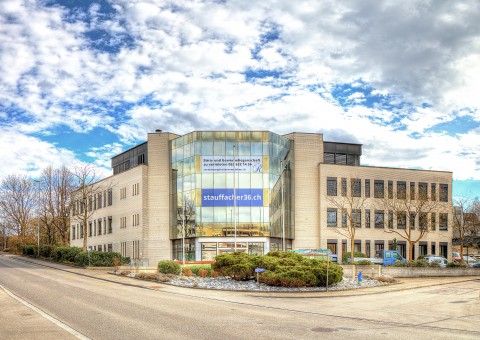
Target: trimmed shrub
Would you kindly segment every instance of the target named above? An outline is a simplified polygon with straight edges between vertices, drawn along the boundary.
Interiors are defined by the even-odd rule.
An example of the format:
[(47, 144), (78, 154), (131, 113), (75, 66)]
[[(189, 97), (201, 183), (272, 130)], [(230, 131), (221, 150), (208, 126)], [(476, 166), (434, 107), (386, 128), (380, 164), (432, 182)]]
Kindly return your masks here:
[(407, 262), (396, 261), (395, 264), (391, 265), (388, 266), (401, 267), (409, 267), (409, 263)]
[(225, 276), (229, 276), (234, 279), (239, 281), (242, 280), (248, 280), (254, 276), (254, 272), (256, 265), (255, 256), (251, 256), (245, 253), (236, 252), (238, 253), (225, 254), (216, 257), (216, 261), (211, 265), (213, 270), (217, 271), (221, 275)]
[(82, 248), (78, 247), (60, 247), (56, 248), (53, 255), (53, 259), (58, 262), (71, 263), (75, 263), (75, 259), (76, 255), (82, 252)]
[(181, 266), (177, 262), (169, 260), (163, 260), (158, 262), (158, 270), (160, 273), (167, 274), (173, 274), (177, 275), (181, 273)]
[(185, 276), (189, 277), (193, 275), (192, 270), (190, 268), (186, 267), (185, 266), (182, 270), (182, 275)]
[(467, 264), (465, 263), (454, 261), (456, 262), (448, 262), (446, 265), (447, 268), (456, 268), (454, 267), (466, 268), (467, 266)]
[(199, 273), (204, 270), (207, 274), (203, 277), (210, 276), (211, 276), (212, 269), (210, 264), (201, 264), (197, 265), (188, 265), (188, 268), (190, 268), (193, 274), (197, 276), (203, 276)]
[(131, 259), (123, 257), (118, 253), (114, 252), (107, 252), (91, 251), (89, 252), (79, 252), (75, 257), (75, 264), (80, 266), (105, 267), (115, 267), (114, 261), (114, 257), (118, 257), (123, 264), (128, 264)]
[(54, 258), (55, 250), (56, 247), (52, 245), (40, 245), (40, 257), (49, 258)]
[(28, 256), (36, 256), (36, 246), (30, 245), (23, 245), (22, 250), (22, 254)]
[[(348, 260), (349, 259), (351, 258), (351, 252), (347, 252), (342, 255), (342, 264), (347, 264), (349, 263)], [(354, 258), (357, 257), (361, 257), (365, 258), (367, 256), (364, 253), (360, 252), (354, 252)]]
[(206, 278), (208, 275), (208, 271), (204, 269), (201, 269), (199, 270), (197, 275), (203, 278)]
[(371, 261), (367, 260), (359, 260), (361, 261), (357, 261), (350, 264), (361, 265), (372, 265), (373, 263)]
[(417, 260), (410, 261), (409, 264), (410, 267), (429, 267), (429, 263), (426, 260), (422, 259), (415, 259)]

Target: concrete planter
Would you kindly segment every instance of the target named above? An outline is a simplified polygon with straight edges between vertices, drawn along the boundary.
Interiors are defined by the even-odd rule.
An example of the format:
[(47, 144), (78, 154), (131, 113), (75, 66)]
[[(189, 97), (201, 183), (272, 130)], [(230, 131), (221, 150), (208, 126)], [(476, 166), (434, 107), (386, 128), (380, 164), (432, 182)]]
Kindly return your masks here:
[(396, 278), (433, 277), (449, 277), (472, 276), (476, 276), (480, 275), (480, 268), (446, 268), (424, 267), (384, 267), (377, 265), (341, 265), (343, 269), (344, 275), (348, 277), (353, 275), (357, 275), (359, 271), (362, 271), (363, 276), (371, 278), (375, 278), (382, 275)]

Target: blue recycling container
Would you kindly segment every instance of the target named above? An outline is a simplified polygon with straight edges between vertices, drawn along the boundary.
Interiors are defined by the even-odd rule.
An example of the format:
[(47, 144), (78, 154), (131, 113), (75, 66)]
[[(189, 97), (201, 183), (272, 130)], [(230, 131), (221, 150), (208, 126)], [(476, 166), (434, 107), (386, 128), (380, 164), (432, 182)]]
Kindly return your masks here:
[(362, 271), (359, 271), (357, 276), (358, 282), (361, 282), (362, 280)]

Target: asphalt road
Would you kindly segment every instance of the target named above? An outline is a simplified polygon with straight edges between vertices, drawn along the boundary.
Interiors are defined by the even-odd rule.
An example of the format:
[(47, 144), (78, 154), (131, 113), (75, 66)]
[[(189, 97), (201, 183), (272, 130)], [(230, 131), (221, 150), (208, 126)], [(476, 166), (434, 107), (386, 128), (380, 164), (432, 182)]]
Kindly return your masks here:
[[(396, 339), (400, 338), (419, 339), (480, 339), (480, 281), (478, 280), (407, 290), (364, 295), (338, 296), (312, 295), (304, 298), (296, 295), (215, 291), (181, 288), (146, 282), (141, 287), (106, 281), (21, 261), (15, 258), (0, 256), (0, 285), (86, 337), (93, 339), (306, 339), (320, 338), (329, 339)], [(44, 339), (33, 331), (20, 339)], [(2, 320), (0, 320), (0, 339), (15, 339), (11, 332), (8, 337), (2, 336)], [(23, 326), (18, 325), (19, 334)]]

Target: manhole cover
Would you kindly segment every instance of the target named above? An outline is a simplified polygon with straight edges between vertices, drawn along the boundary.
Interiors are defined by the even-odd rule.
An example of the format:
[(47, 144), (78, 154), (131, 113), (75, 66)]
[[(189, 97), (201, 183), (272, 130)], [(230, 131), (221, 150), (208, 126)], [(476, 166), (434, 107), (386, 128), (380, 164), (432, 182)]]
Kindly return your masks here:
[(317, 332), (326, 333), (330, 332), (334, 332), (338, 330), (334, 328), (318, 327), (313, 329), (312, 330), (312, 331)]

